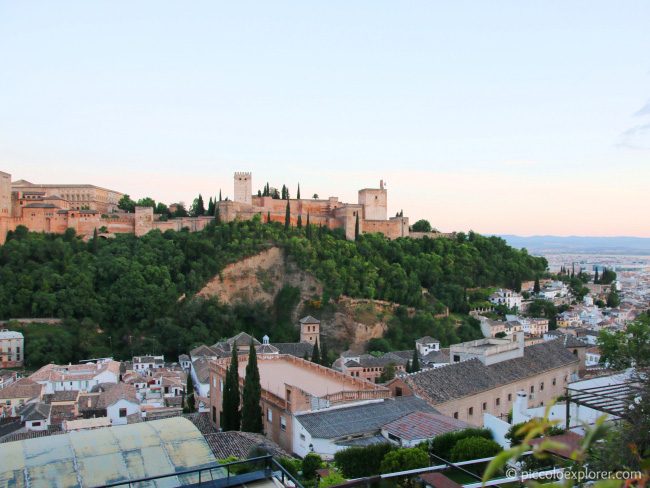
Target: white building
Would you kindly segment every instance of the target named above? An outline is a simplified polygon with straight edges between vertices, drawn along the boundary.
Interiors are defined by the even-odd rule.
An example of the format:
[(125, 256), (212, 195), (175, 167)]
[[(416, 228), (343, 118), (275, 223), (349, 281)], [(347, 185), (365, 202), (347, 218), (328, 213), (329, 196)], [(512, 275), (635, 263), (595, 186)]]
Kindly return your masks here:
[(140, 373), (144, 373), (151, 369), (156, 369), (164, 367), (164, 356), (162, 355), (157, 356), (151, 355), (145, 356), (136, 356), (132, 358), (133, 370)]
[(518, 293), (514, 291), (506, 289), (498, 289), (496, 292), (489, 296), (489, 300), (492, 304), (497, 305), (503, 305), (510, 309), (520, 309), (522, 304), (523, 297)]
[(20, 410), (20, 414), (21, 422), (23, 422), (27, 431), (42, 431), (47, 430), (51, 422), (51, 405), (43, 403), (39, 401), (40, 402), (26, 403)]
[(0, 368), (22, 367), (24, 362), (24, 338), (22, 333), (5, 329), (0, 329)]
[(425, 356), (431, 352), (440, 350), (440, 341), (436, 339), (429, 336), (425, 336), (415, 341), (416, 348), (418, 353), (421, 357)]
[(38, 370), (29, 377), (32, 381), (44, 385), (46, 394), (50, 394), (56, 391), (71, 390), (75, 390), (88, 392), (94, 387), (103, 383), (118, 383), (120, 374), (120, 363), (111, 359), (101, 361), (72, 365), (61, 365), (49, 364), (44, 366)]

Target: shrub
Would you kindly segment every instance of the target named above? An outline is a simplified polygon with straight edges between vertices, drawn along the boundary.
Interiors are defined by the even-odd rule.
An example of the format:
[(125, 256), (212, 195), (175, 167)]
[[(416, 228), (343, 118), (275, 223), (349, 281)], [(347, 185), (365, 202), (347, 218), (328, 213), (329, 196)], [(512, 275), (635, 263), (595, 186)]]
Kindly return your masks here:
[(311, 479), (315, 478), (316, 474), (316, 470), (320, 469), (322, 465), (322, 459), (318, 454), (314, 453), (308, 453), (304, 458), (302, 462), (302, 473), (303, 477), (307, 479)]
[[(523, 433), (517, 433), (521, 428), (532, 421), (528, 421), (512, 425), (508, 431), (505, 435), (505, 438), (509, 440), (512, 447), (519, 445), (522, 441), (526, 434), (522, 432)], [(550, 436), (559, 435), (564, 433), (565, 429), (557, 426), (553, 426), (548, 429), (545, 435)]]
[(287, 457), (283, 457), (278, 459), (278, 463), (290, 474), (295, 477), (297, 477), (302, 464), (300, 460), (292, 458)]
[(390, 443), (383, 443), (362, 447), (352, 447), (336, 452), (334, 456), (334, 461), (337, 467), (346, 478), (359, 478), (379, 474), (381, 461), (387, 453), (388, 453), (396, 448)]
[(382, 460), (380, 468), (382, 473), (388, 473), (420, 468), (429, 466), (429, 457), (426, 452), (418, 448), (402, 448), (387, 453)]
[(338, 485), (346, 481), (346, 480), (337, 470), (331, 469), (328, 476), (321, 478), (318, 484), (318, 488), (326, 488), (332, 486)]
[(494, 439), (489, 429), (471, 428), (462, 430), (451, 432), (437, 436), (431, 441), (430, 446), (431, 453), (436, 455), (444, 459), (448, 460), (450, 459), (451, 451), (459, 440), (471, 437), (481, 437), (490, 440)]
[(451, 460), (455, 462), (489, 457), (494, 456), (502, 450), (499, 444), (492, 440), (481, 437), (468, 437), (458, 441), (451, 451)]

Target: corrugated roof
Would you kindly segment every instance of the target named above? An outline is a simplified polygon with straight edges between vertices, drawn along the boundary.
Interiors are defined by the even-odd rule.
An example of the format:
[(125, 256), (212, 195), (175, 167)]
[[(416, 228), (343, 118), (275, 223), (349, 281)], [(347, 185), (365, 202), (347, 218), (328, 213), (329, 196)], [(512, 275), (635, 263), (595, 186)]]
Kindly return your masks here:
[(317, 438), (332, 439), (350, 435), (374, 433), (379, 431), (383, 425), (415, 411), (438, 413), (423, 400), (414, 396), (408, 396), (353, 406), (319, 411), (296, 416), (297, 419), (301, 424), (312, 436)]
[[(26, 486), (35, 487), (51, 487), (56, 479), (57, 486), (68, 487), (94, 486), (169, 473), (212, 465), (216, 460), (203, 436), (190, 421), (181, 417), (165, 419), (129, 425), (78, 431), (59, 435), (19, 441), (3, 444), (0, 459), (0, 486)], [(186, 478), (171, 478), (166, 481), (169, 487), (198, 482), (198, 476), (194, 480)]]

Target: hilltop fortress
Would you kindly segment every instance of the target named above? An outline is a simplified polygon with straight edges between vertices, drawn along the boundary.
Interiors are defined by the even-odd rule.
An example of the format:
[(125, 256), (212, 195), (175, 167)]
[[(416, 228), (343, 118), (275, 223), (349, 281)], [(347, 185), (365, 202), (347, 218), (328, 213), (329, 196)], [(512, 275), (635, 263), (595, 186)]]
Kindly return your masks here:
[[(151, 207), (136, 207), (134, 214), (118, 211), (118, 203), (123, 193), (90, 185), (40, 185), (21, 180), (12, 183), (10, 175), (0, 171), (0, 244), (4, 243), (7, 233), (22, 225), (34, 232), (65, 233), (67, 229), (74, 229), (78, 235), (89, 237), (96, 230), (102, 234), (131, 233), (141, 236), (154, 229), (163, 231), (187, 228), (191, 231), (199, 231), (214, 220), (216, 216), (186, 217), (160, 221)], [(338, 197), (284, 200), (271, 197), (254, 195), (252, 189), (252, 173), (238, 171), (234, 176), (234, 200), (226, 200), (217, 202), (220, 219), (225, 222), (251, 219), (258, 214), (264, 222), (269, 220), (284, 223), (288, 203), (291, 223), (294, 227), (300, 218), (305, 225), (308, 217), (311, 224), (320, 225), (332, 229), (342, 229), (348, 239), (354, 239), (357, 222), (360, 233), (379, 232), (392, 239), (409, 235), (409, 217), (398, 216), (387, 218), (387, 191), (382, 180), (378, 188), (359, 189), (357, 203), (340, 202)]]

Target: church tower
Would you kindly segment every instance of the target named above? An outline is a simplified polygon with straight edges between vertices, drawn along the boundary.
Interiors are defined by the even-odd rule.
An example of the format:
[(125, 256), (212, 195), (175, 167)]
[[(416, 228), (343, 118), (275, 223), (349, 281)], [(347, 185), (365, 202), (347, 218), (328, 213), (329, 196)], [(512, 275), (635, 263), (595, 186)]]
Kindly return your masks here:
[(320, 337), (320, 321), (312, 316), (307, 316), (300, 319), (300, 342), (305, 342), (313, 344), (317, 341), (321, 344)]
[(252, 172), (235, 172), (234, 177), (234, 201), (250, 205), (252, 205)]

